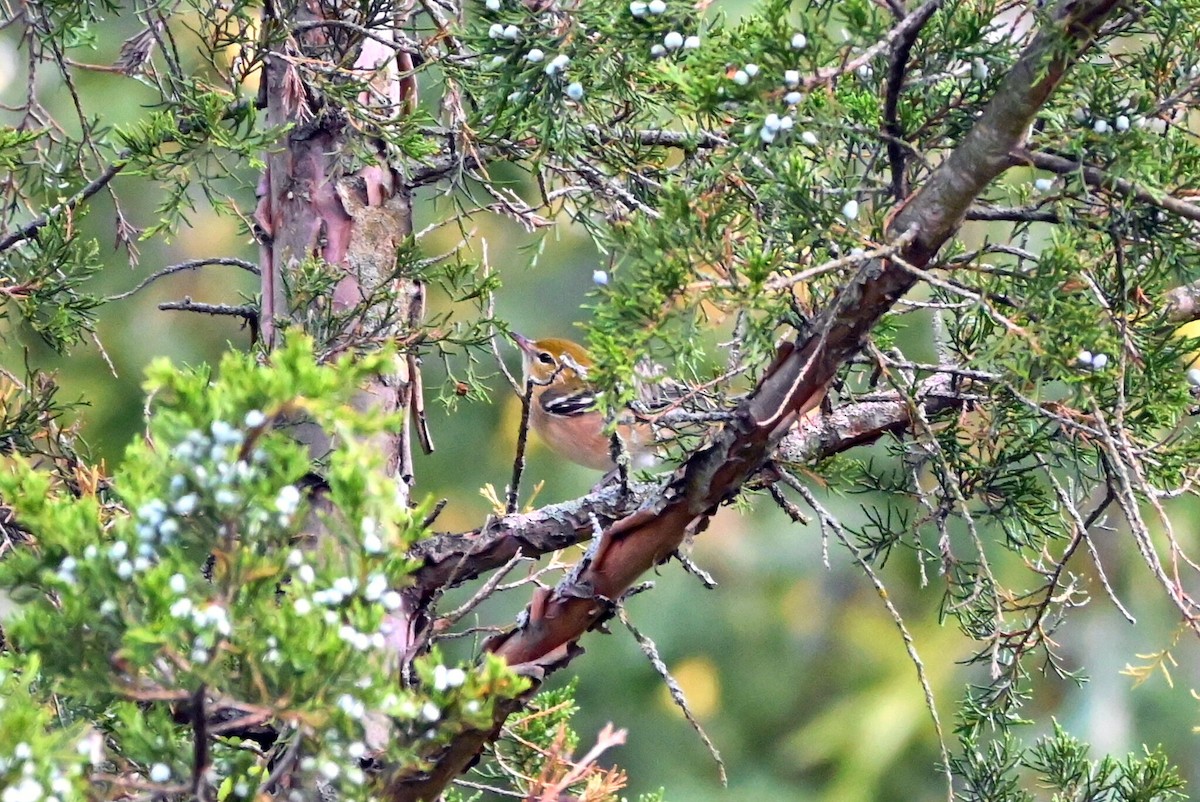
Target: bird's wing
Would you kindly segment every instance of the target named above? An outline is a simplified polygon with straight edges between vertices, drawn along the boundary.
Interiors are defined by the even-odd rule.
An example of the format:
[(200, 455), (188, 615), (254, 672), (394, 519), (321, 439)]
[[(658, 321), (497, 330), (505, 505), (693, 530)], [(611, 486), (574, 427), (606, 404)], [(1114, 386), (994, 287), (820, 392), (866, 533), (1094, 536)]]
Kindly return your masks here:
[(550, 387), (541, 394), (540, 402), (545, 412), (558, 416), (572, 416), (594, 411), (596, 403), (595, 393), (589, 388), (581, 389), (561, 389)]

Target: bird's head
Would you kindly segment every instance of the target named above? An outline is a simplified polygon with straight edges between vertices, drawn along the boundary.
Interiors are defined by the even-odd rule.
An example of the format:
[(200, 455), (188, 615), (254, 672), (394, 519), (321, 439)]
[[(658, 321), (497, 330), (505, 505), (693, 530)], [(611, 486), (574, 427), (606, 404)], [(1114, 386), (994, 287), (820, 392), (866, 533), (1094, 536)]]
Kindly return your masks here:
[(546, 383), (552, 381), (586, 381), (588, 370), (593, 363), (586, 350), (578, 344), (569, 340), (558, 338), (551, 338), (532, 340), (516, 333), (511, 333), (512, 338), (522, 353), (524, 375), (526, 379), (532, 378), (536, 383)]

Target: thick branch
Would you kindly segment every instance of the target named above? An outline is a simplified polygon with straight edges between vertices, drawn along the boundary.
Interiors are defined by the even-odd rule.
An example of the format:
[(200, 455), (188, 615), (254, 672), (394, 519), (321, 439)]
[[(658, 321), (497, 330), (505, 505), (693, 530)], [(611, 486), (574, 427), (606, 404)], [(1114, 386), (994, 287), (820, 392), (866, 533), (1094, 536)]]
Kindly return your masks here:
[(922, 232), (907, 261), (921, 265), (956, 231), (971, 204), (988, 184), (1014, 163), (1013, 152), (1022, 145), (1026, 131), (1054, 88), (1060, 83), (1067, 68), (1092, 42), (1101, 25), (1117, 4), (1117, 0), (1069, 0), (1059, 5), (1052, 24), (1038, 34), (1012, 68), (979, 119), (961, 143), (932, 175), (918, 197), (897, 215), (892, 227), (901, 231), (916, 223)]
[[(631, 514), (662, 491), (661, 483), (631, 483), (627, 492), (612, 484), (581, 498), (541, 508), (533, 512), (512, 514), (497, 518), (481, 528), (460, 534), (441, 534), (420, 542), (409, 555), (423, 562), (407, 592), (415, 594), (423, 603), (439, 592), (471, 580), (488, 571), (502, 567), (518, 553), (536, 557), (583, 542), (593, 537), (595, 519), (603, 529)], [(894, 394), (887, 399), (849, 404), (806, 422), (782, 439), (771, 459), (789, 463), (809, 463), (875, 440), (889, 432), (899, 432), (910, 426), (912, 405), (908, 400)], [(915, 395), (929, 415), (964, 404), (966, 397), (954, 388), (955, 378), (948, 374), (936, 374), (923, 382)]]
[[(538, 592), (517, 628), (489, 642), (488, 647), (514, 665), (536, 664), (569, 654), (582, 634), (612, 613), (614, 603), (641, 574), (669, 557), (688, 536), (703, 531), (719, 504), (735, 496), (749, 476), (758, 471), (788, 429), (819, 404), (826, 386), (843, 364), (859, 350), (873, 326), (917, 280), (914, 274), (880, 259), (864, 267), (817, 322), (811, 334), (783, 346), (753, 394), (740, 405), (734, 419), (666, 481), (662, 493), (646, 501), (636, 511), (607, 528), (593, 552), (552, 593)], [(985, 187), (1008, 167), (1034, 116), (1061, 80), (1068, 66), (1092, 43), (1102, 23), (1118, 0), (1067, 0), (1059, 5), (1052, 19), (1027, 47), (959, 147), (935, 170), (924, 187), (898, 212), (889, 228), (890, 239), (915, 229), (915, 237), (902, 254), (904, 262), (923, 268), (960, 225), (967, 211)], [(388, 789), (391, 799), (414, 799), (402, 785)], [(470, 761), (437, 768), (454, 776)]]

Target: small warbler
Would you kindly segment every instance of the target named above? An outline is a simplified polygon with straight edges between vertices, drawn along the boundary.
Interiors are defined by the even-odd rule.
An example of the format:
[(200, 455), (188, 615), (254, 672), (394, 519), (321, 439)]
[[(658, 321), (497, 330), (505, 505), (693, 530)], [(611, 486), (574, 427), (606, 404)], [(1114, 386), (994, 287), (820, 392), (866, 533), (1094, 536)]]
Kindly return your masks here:
[[(524, 380), (532, 383), (530, 426), (556, 454), (585, 467), (606, 471), (614, 469), (611, 436), (605, 432), (605, 419), (596, 406), (596, 389), (589, 383), (587, 373), (594, 363), (585, 348), (569, 340), (556, 338), (532, 340), (513, 332), (512, 337), (522, 353)], [(630, 459), (631, 467), (644, 468), (654, 464), (655, 434), (649, 423), (632, 420), (632, 414), (627, 420), (619, 421), (616, 430)]]

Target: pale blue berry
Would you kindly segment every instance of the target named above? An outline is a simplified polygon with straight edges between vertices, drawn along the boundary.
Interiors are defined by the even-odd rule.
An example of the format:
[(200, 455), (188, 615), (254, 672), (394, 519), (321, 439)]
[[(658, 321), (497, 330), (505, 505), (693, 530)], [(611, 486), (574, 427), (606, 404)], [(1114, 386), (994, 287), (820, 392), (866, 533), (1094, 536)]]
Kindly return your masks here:
[(301, 500), (301, 495), (299, 489), (292, 485), (285, 485), (279, 492), (276, 499), (275, 504), (277, 511), (285, 515), (292, 515), (297, 509)]

